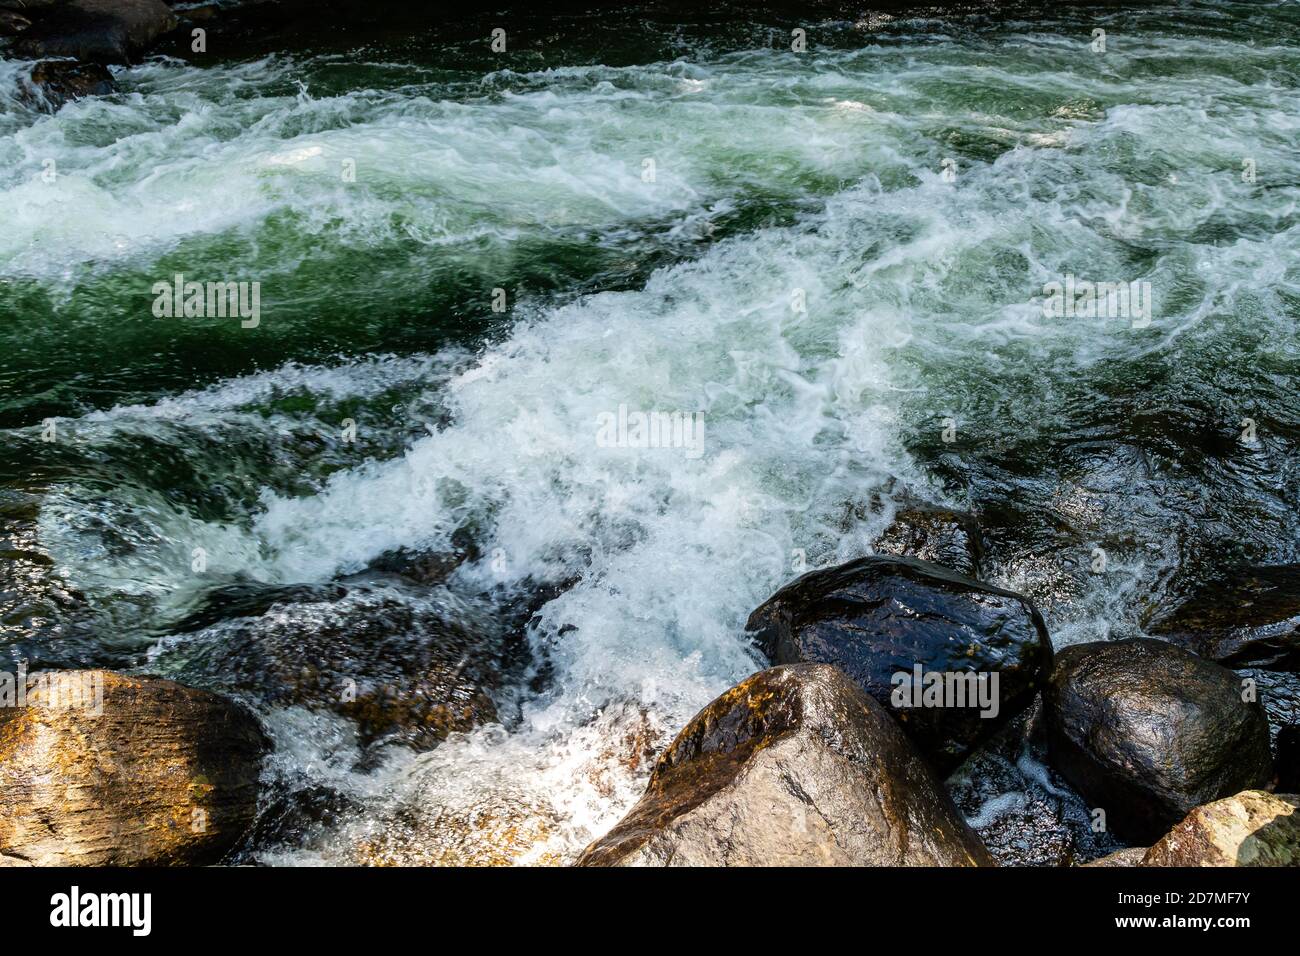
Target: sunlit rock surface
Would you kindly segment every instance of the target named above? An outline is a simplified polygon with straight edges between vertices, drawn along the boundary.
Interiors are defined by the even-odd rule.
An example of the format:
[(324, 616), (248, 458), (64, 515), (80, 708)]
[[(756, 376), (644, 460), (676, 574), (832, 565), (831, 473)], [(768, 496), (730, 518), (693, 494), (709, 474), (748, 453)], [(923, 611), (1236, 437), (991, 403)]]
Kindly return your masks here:
[(1300, 796), (1249, 790), (1196, 808), (1144, 854), (1141, 861), (1142, 866), (1263, 867), (1300, 867)]
[(836, 669), (825, 664), (775, 667), (750, 677), (707, 706), (683, 730), (657, 762), (645, 796), (613, 830), (590, 846), (579, 862), (584, 865), (861, 865), (989, 865), (993, 862), (937, 780), (885, 710)]
[(50, 674), (48, 683), (37, 684), (25, 707), (0, 707), (0, 855), (39, 865), (167, 865), (216, 863), (243, 835), (254, 819), (265, 739), (256, 719), (240, 706), (217, 695), (153, 678), (136, 678), (103, 671), (67, 671)]

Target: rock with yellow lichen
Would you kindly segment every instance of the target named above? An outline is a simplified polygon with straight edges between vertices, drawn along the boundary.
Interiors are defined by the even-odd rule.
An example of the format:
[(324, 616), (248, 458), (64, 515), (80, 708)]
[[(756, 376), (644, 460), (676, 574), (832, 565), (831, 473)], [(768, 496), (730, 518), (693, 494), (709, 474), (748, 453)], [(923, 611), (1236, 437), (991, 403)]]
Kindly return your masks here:
[(180, 865), (215, 863), (241, 838), (255, 817), (261, 761), (268, 744), (256, 719), (242, 707), (217, 695), (156, 678), (127, 676), (107, 671), (61, 671), (36, 675), (20, 706), (0, 707), (0, 862), (12, 865)]
[(840, 671), (829, 665), (790, 665), (761, 671), (726, 692), (692, 719), (656, 763), (646, 793), (617, 826), (583, 853), (579, 865), (834, 865), (857, 866), (916, 865), (964, 866), (993, 864), (976, 834), (969, 828), (934, 775), (887, 712)]
[(1141, 866), (1300, 867), (1300, 795), (1275, 794), (1259, 790), (1247, 790), (1196, 808), (1146, 852), (1141, 861)]

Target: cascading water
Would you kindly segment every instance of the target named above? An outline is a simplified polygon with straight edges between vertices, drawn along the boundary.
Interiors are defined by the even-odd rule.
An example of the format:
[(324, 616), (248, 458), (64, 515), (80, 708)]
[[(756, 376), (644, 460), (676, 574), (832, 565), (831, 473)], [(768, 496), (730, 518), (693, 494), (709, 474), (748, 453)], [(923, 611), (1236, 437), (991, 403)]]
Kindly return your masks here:
[[(1177, 17), (1132, 10), (1085, 11), (1029, 22), (968, 18), (812, 25), (809, 52), (790, 52), (781, 25), (725, 34), (633, 21), (640, 48), (619, 66), (589, 63), (580, 38), (545, 62), (454, 70), (428, 49), (283, 54), (201, 68), (162, 58), (118, 73), (121, 93), (41, 113), (20, 96), (17, 64), (0, 68), (0, 381), (0, 518), (9, 542), (3, 633), (13, 656), (46, 666), (108, 666), (190, 674), (192, 650), (246, 629), (346, 629), (373, 605), (323, 589), (282, 609), (223, 616), (210, 597), (227, 587), (327, 586), (394, 552), (469, 552), (444, 582), (418, 588), (384, 580), (377, 591), (412, 614), (486, 614), (552, 586), (522, 633), (528, 655), (493, 691), (500, 718), (420, 753), (395, 745), (365, 756), (347, 719), (256, 700), (278, 743), (270, 774), (280, 793), (325, 793), (331, 809), (292, 842), (253, 848), (262, 861), (566, 862), (636, 800), (652, 754), (699, 706), (760, 665), (742, 630), (747, 613), (793, 575), (798, 552), (811, 566), (868, 553), (902, 492), (973, 508), (990, 522), (989, 578), (1035, 596), (1058, 643), (1136, 632), (1159, 597), (1185, 591), (1221, 559), (1296, 560), (1300, 243), (1300, 30), (1294, 4), (1186, 4)], [(263, 320), (155, 318), (148, 289), (171, 276), (261, 282)], [(1065, 276), (1150, 283), (1153, 321), (1045, 316), (1044, 286)], [(599, 442), (598, 421), (622, 408), (703, 415), (703, 454)], [(982, 826), (1034, 796), (995, 794), (972, 817)], [(1234, 438), (1247, 417), (1259, 436), (1244, 449)], [(1108, 574), (1088, 572), (1094, 548), (1108, 554)], [(1104, 55), (1088, 44), (1096, 25), (1110, 37)], [(50, 421), (68, 441), (44, 441)]]

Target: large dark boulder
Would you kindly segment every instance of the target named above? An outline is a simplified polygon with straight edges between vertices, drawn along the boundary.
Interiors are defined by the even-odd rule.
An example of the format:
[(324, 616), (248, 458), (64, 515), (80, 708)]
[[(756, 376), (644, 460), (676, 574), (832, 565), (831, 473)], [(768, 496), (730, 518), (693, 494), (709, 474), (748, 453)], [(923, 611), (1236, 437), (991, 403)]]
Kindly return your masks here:
[(645, 795), (618, 825), (584, 852), (579, 865), (931, 865), (954, 866), (990, 865), (992, 861), (939, 782), (884, 709), (834, 667), (798, 664), (761, 671), (724, 693), (690, 721), (656, 763)]
[(1147, 628), (1148, 633), (1166, 638), (1202, 656), (1233, 668), (1258, 668), (1300, 672), (1300, 565), (1290, 564), (1242, 570), (1225, 579), (1205, 585), (1183, 604), (1152, 621)]
[[(872, 556), (832, 568), (810, 572), (787, 585), (751, 614), (747, 626), (772, 663), (828, 663), (839, 667), (877, 701), (891, 709), (925, 756), (942, 772), (948, 772), (1031, 702), (1049, 671), (1053, 651), (1042, 618), (1027, 598), (916, 559)], [(945, 682), (966, 699), (947, 696), (936, 706), (922, 695), (925, 686), (909, 680), (915, 697), (905, 699), (893, 692), (903, 688), (901, 674), (913, 678), (918, 666), (925, 675), (953, 676)]]
[(1108, 828), (1129, 842), (1150, 844), (1197, 806), (1242, 790), (1266, 786), (1273, 777), (1268, 728), (1262, 706), (1246, 699), (1237, 674), (1163, 641), (1144, 639), (1078, 644), (1060, 651), (1044, 697), (1044, 714), (1052, 763), (1092, 806), (1105, 811)]
[(256, 719), (243, 708), (220, 696), (156, 678), (130, 677), (108, 671), (60, 671), (38, 675), (24, 706), (0, 707), (0, 863), (42, 865), (193, 865), (215, 863), (245, 834), (255, 819), (261, 763), (268, 744)]
[(162, 0), (69, 0), (41, 12), (41, 16), (15, 41), (15, 51), (21, 56), (37, 59), (47, 57), (71, 57), (79, 60), (108, 64), (126, 64), (135, 61), (156, 39), (176, 26), (178, 19)]
[(1196, 808), (1146, 851), (1141, 861), (1141, 866), (1300, 867), (1300, 795), (1249, 790)]

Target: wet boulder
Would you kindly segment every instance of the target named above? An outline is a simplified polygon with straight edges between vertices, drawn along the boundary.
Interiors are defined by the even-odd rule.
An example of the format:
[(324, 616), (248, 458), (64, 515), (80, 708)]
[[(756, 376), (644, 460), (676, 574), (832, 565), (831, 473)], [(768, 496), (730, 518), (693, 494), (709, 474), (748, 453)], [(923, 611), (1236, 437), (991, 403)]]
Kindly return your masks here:
[(1204, 586), (1181, 605), (1152, 621), (1147, 628), (1148, 633), (1163, 637), (1204, 657), (1232, 668), (1256, 668), (1300, 672), (1300, 565), (1290, 564), (1242, 570), (1225, 579)]
[(1280, 729), (1276, 737), (1278, 778), (1277, 789), (1282, 792), (1300, 793), (1300, 726), (1290, 725)]
[(197, 865), (217, 862), (246, 832), (255, 818), (261, 765), (267, 742), (256, 719), (242, 707), (220, 696), (156, 678), (127, 676), (107, 671), (57, 671), (35, 675), (22, 706), (0, 707), (0, 857), (10, 864), (99, 866), (108, 865)]
[(46, 60), (34, 64), (30, 76), (30, 84), (35, 93), (31, 98), (37, 105), (56, 110), (68, 102), (88, 96), (109, 94), (115, 90), (112, 74), (102, 64), (82, 63), (71, 60)]
[(904, 506), (898, 510), (892, 523), (874, 544), (874, 549), (878, 554), (912, 557), (934, 563), (973, 578), (978, 577), (983, 553), (982, 534), (974, 517), (966, 512), (919, 503)]
[(872, 556), (806, 574), (787, 585), (751, 614), (747, 626), (772, 663), (828, 663), (839, 667), (877, 701), (892, 711), (922, 752), (944, 774), (955, 768), (968, 754), (1031, 703), (1051, 667), (1052, 649), (1042, 618), (1027, 598), (916, 559)]
[(355, 720), (363, 743), (396, 742), (427, 749), (450, 735), (498, 719), (490, 691), (498, 686), (509, 655), (490, 618), (442, 591), (413, 593), (390, 587), (329, 585), (324, 589), (276, 589), (271, 596), (284, 598), (267, 606), (245, 594), (242, 610), (256, 612), (222, 620), (185, 637), (160, 664), (188, 683), (243, 692), (270, 706), (298, 706), (337, 713)]
[(1109, 830), (1132, 843), (1151, 843), (1198, 805), (1244, 790), (1266, 785), (1273, 777), (1268, 728), (1262, 707), (1244, 689), (1236, 674), (1166, 642), (1145, 639), (1075, 645), (1060, 651), (1044, 697), (1044, 715), (1052, 763), (1094, 808), (1104, 809)]
[(617, 826), (586, 849), (578, 865), (848, 865), (863, 866), (922, 865), (960, 866), (991, 865), (992, 861), (939, 782), (886, 711), (836, 668), (823, 665), (780, 666), (759, 672), (724, 693), (692, 719), (655, 763), (646, 793)]
[(1285, 867), (1300, 867), (1300, 796), (1249, 790), (1195, 808), (1146, 852), (1141, 861), (1142, 866)]
[(71, 57), (78, 60), (106, 64), (127, 64), (135, 61), (156, 39), (176, 26), (178, 19), (162, 0), (69, 0), (42, 12), (40, 16), (15, 42), (15, 51), (21, 56), (37, 59), (47, 57)]

